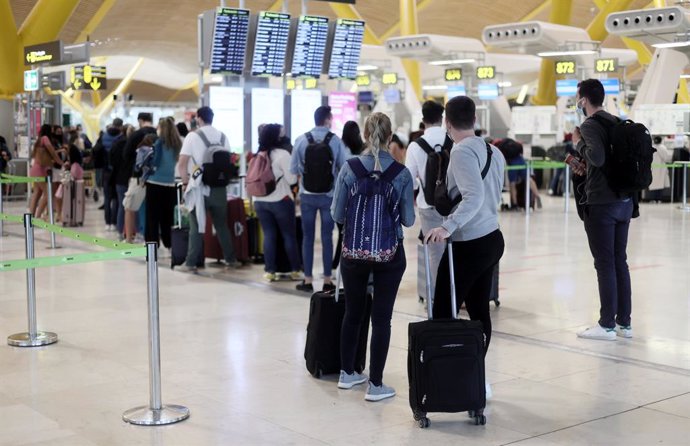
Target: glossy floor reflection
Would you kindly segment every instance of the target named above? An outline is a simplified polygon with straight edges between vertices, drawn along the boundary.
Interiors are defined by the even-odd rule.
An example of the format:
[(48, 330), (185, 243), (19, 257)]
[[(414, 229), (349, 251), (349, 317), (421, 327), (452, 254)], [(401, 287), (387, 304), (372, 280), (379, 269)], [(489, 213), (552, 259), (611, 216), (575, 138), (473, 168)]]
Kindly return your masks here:
[[(669, 205), (643, 205), (642, 216), (632, 224), (629, 263), (633, 271), (634, 339), (611, 342), (587, 341), (576, 338), (575, 331), (595, 321), (598, 311), (596, 279), (583, 228), (574, 211), (565, 217), (561, 200), (546, 198), (545, 208), (526, 219), (522, 213), (500, 215), (508, 249), (501, 264), (501, 307), (492, 310), (495, 334), (487, 360), (487, 374), (495, 395), (487, 407), (488, 425), (479, 428), (470, 424), (465, 414), (431, 414), (432, 427), (421, 431), (412, 420), (408, 402), (406, 366), (407, 324), (426, 314), (416, 295), (416, 228), (407, 232), (408, 269), (396, 304), (391, 347), (384, 379), (398, 390), (398, 397), (381, 403), (365, 403), (363, 387), (348, 391), (336, 389), (336, 376), (317, 381), (305, 371), (303, 356), (309, 297), (294, 290), (294, 283), (264, 284), (259, 266), (229, 273), (210, 266), (200, 275), (188, 275), (160, 267), (163, 402), (189, 406), (192, 418), (177, 425), (157, 428), (131, 426), (121, 421), (123, 411), (148, 402), (146, 275), (143, 261), (116, 261), (37, 270), (39, 329), (58, 332), (58, 344), (29, 350), (0, 345), (0, 445), (280, 445), (443, 444), (488, 445), (690, 444), (690, 216)], [(10, 272), (0, 275), (0, 336), (26, 330), (25, 272)], [(20, 225), (4, 225), (9, 235), (0, 239), (0, 260), (23, 258), (24, 250)], [(94, 247), (59, 239), (63, 249), (48, 251), (48, 234), (37, 231), (37, 256), (93, 251)], [(100, 214), (91, 203), (84, 232), (105, 235)], [(20, 204), (9, 204), (11, 213), (22, 213)]]

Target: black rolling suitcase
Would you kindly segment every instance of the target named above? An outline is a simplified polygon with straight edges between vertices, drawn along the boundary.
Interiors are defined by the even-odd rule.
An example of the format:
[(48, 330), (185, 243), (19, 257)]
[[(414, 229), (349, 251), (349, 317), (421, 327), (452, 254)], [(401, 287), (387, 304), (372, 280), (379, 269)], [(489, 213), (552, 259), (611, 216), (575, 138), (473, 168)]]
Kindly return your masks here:
[[(188, 224), (183, 223), (181, 208), (182, 197), (183, 193), (181, 183), (177, 185), (177, 204), (175, 208), (175, 224), (172, 229), (171, 234), (171, 269), (173, 269), (177, 266), (184, 264), (188, 253), (189, 235), (189, 229)], [(204, 267), (204, 261), (203, 257), (197, 263), (198, 267)]]
[[(340, 288), (340, 275), (338, 275), (336, 290), (338, 290), (337, 297), (335, 291), (314, 293), (311, 298), (306, 342), (304, 355), (307, 369), (312, 375), (318, 378), (326, 374), (340, 373), (340, 338), (342, 322), (345, 314), (345, 293)], [(357, 354), (355, 364), (355, 371), (360, 373), (365, 369), (372, 296), (368, 293), (364, 317), (362, 321)]]
[[(483, 412), (486, 405), (485, 372), (484, 358), (485, 350), (484, 336), (481, 322), (456, 319), (434, 320), (432, 310), (434, 300), (430, 297), (427, 301), (429, 319), (425, 321), (410, 323), (408, 327), (409, 344), (408, 359), (409, 399), (414, 418), (422, 428), (428, 427), (430, 423), (426, 415), (431, 412), (439, 412), (454, 413), (467, 411), (476, 425), (483, 425), (487, 422)], [(454, 319), (457, 312), (455, 294), (455, 282), (452, 258), (452, 245), (448, 243), (451, 284), (451, 300)], [(428, 257), (428, 248), (425, 244), (425, 263), (427, 277), (431, 277)], [(427, 280), (427, 292), (430, 296), (431, 283)]]

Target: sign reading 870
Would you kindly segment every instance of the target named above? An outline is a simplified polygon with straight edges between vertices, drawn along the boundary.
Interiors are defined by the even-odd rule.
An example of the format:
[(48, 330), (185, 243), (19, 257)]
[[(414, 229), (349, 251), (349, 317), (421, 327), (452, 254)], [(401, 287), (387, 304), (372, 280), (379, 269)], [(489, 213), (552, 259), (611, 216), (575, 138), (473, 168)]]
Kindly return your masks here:
[(576, 63), (573, 61), (557, 61), (555, 65), (556, 74), (576, 74)]

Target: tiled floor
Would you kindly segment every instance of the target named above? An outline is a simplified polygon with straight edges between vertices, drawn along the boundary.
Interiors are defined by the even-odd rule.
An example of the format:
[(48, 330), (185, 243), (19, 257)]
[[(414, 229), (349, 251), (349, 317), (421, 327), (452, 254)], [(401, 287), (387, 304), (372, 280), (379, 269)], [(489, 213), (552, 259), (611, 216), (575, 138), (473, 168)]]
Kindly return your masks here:
[[(37, 270), (39, 328), (59, 333), (59, 344), (33, 350), (0, 345), (0, 445), (91, 446), (113, 445), (414, 444), (514, 445), (649, 444), (690, 445), (690, 217), (669, 205), (645, 205), (631, 229), (629, 263), (633, 270), (635, 338), (610, 343), (576, 339), (575, 330), (595, 321), (598, 312), (596, 279), (582, 226), (574, 211), (565, 217), (560, 199), (546, 199), (544, 209), (531, 216), (527, 224), (524, 214), (502, 214), (501, 221), (508, 247), (501, 265), (501, 307), (493, 310), (495, 335), (487, 360), (487, 374), (495, 393), (487, 408), (488, 425), (473, 427), (464, 414), (433, 414), (431, 428), (422, 431), (413, 423), (407, 399), (406, 352), (408, 323), (425, 315), (416, 295), (415, 229), (407, 232), (408, 269), (397, 302), (385, 380), (399, 391), (397, 398), (374, 404), (364, 402), (362, 389), (338, 391), (334, 376), (318, 381), (305, 372), (303, 356), (308, 297), (293, 291), (293, 283), (262, 284), (259, 266), (227, 274), (209, 266), (202, 277), (160, 269), (163, 402), (188, 405), (193, 416), (185, 422), (161, 428), (137, 427), (121, 422), (122, 411), (148, 402), (146, 272), (142, 261), (118, 261)], [(11, 272), (0, 275), (0, 336), (26, 330), (25, 273)], [(0, 239), (0, 260), (24, 257), (20, 226), (6, 225), (9, 235)], [(62, 250), (48, 251), (47, 234), (38, 232), (38, 256), (80, 252), (92, 248), (61, 239)], [(91, 204), (86, 233), (103, 234), (100, 216)], [(20, 204), (10, 205), (12, 213), (23, 212)]]

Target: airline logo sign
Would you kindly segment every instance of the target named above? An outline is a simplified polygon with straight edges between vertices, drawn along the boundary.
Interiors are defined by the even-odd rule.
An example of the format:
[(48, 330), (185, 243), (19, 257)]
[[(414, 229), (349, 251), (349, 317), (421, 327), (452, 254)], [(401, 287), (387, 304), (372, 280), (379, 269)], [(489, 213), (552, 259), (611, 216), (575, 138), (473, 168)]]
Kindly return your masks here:
[(81, 66), (75, 66), (70, 69), (70, 85), (73, 90), (90, 90), (95, 91), (104, 90), (107, 88), (106, 71), (106, 66), (98, 66), (85, 65)]
[(62, 58), (62, 41), (54, 41), (35, 45), (24, 47), (24, 65), (28, 66), (33, 65), (55, 64), (60, 62)]

